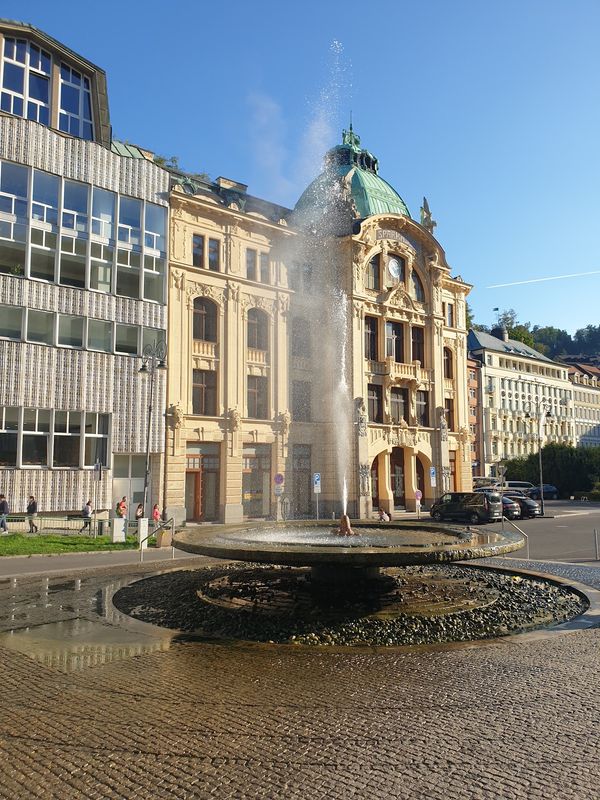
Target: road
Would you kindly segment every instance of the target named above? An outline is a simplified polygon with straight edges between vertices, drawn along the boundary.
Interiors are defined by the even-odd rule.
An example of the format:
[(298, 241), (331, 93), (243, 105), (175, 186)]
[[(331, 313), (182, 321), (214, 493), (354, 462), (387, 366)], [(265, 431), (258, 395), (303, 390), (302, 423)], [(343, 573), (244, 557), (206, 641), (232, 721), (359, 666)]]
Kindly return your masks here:
[[(594, 537), (594, 529), (598, 530), (598, 538), (600, 543), (600, 503), (573, 503), (566, 501), (546, 501), (545, 510), (547, 517), (530, 520), (518, 520), (514, 523), (529, 536), (529, 558), (559, 561), (595, 562), (596, 556)], [(509, 557), (522, 559), (525, 553), (521, 550), (514, 553)], [(500, 529), (500, 525), (488, 526), (493, 529)]]

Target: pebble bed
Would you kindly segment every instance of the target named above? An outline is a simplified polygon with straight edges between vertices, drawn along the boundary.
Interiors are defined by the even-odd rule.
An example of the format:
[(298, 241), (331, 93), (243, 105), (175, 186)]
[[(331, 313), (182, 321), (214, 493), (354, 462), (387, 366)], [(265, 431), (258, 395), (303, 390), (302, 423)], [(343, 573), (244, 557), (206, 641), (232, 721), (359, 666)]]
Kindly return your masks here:
[(352, 646), (399, 646), (459, 642), (491, 638), (562, 623), (584, 612), (588, 605), (585, 599), (571, 589), (537, 578), (463, 566), (407, 567), (402, 573), (405, 579), (418, 579), (423, 570), (435, 571), (451, 580), (463, 579), (477, 587), (473, 591), (486, 592), (493, 601), (481, 607), (446, 614), (412, 615), (400, 613), (377, 616), (376, 604), (347, 600), (342, 607), (336, 605), (334, 614), (320, 603), (299, 613), (297, 608), (285, 607), (267, 615), (253, 612), (251, 604), (238, 608), (222, 607), (199, 599), (198, 592), (210, 594), (214, 579), (228, 575), (237, 580), (242, 572), (244, 581), (236, 580), (236, 591), (250, 601), (256, 594), (256, 585), (262, 585), (264, 601), (264, 576), (273, 569), (232, 564), (223, 567), (183, 570), (144, 579), (121, 589), (114, 595), (113, 602), (118, 610), (142, 621), (204, 638), (216, 638), (299, 645)]

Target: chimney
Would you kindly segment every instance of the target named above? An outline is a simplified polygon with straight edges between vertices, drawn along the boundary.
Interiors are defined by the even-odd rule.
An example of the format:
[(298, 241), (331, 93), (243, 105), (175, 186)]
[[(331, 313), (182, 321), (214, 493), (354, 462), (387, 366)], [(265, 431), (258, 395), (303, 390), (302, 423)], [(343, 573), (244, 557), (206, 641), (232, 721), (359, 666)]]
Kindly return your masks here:
[(502, 341), (507, 342), (509, 338), (507, 328), (503, 326), (501, 331)]

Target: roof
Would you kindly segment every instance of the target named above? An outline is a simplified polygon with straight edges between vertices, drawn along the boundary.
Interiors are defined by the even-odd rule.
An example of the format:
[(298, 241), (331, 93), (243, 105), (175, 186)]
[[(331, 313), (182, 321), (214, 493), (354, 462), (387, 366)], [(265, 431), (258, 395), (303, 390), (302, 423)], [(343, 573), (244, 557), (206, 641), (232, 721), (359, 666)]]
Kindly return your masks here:
[(468, 338), (467, 342), (469, 351), (486, 350), (490, 350), (506, 354), (511, 354), (549, 363), (556, 363), (551, 359), (525, 344), (519, 341), (510, 339), (505, 341), (494, 336), (486, 332), (471, 329), (468, 334)]
[(147, 157), (139, 147), (128, 143), (113, 139), (111, 143), (111, 151), (122, 156), (140, 159), (147, 159)]
[(348, 193), (354, 205), (354, 217), (360, 219), (379, 214), (399, 214), (410, 218), (410, 213), (403, 200), (393, 187), (378, 174), (378, 159), (367, 150), (360, 148), (360, 139), (350, 126), (350, 131), (343, 131), (341, 144), (329, 150), (325, 157), (325, 169), (307, 188), (300, 197), (295, 207), (295, 212), (309, 212), (314, 209), (321, 210), (326, 208), (332, 200)]

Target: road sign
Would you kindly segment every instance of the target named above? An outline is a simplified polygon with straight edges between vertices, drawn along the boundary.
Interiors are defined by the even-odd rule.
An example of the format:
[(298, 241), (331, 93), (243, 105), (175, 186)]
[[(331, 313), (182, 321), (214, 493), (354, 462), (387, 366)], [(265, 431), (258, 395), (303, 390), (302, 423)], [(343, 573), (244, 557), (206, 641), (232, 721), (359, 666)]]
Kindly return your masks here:
[(280, 497), (283, 493), (283, 486), (281, 485), (276, 485), (274, 488), (274, 493), (276, 497)]
[(430, 481), (431, 487), (436, 487), (436, 469), (433, 465), (429, 470), (430, 476)]
[(415, 498), (418, 502), (422, 499), (422, 495), (423, 496), (421, 491), (417, 489), (415, 492)]
[(313, 475), (313, 491), (316, 495), (321, 493), (321, 474), (316, 471)]
[(280, 485), (284, 483), (284, 475), (280, 473), (277, 473), (274, 477), (274, 482), (276, 485)]

